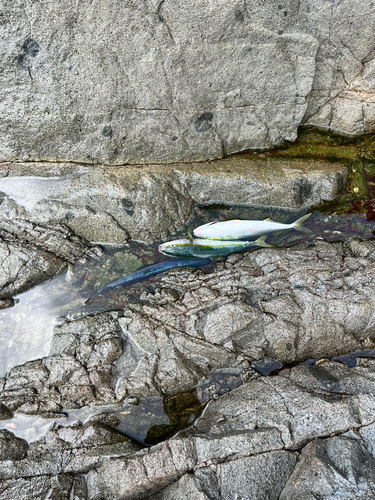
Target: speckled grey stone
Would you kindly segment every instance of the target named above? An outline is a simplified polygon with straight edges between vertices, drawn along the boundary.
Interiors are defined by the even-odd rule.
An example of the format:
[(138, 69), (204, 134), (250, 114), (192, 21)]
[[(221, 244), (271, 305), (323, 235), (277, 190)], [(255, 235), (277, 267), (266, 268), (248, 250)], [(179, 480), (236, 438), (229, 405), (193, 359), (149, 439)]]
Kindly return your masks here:
[(135, 2), (125, 3), (121, 1), (75, 4), (72, 0), (31, 2), (5, 0), (3, 5), (2, 35), (0, 49), (2, 56), (0, 127), (0, 158), (6, 160), (66, 160), (79, 162), (113, 164), (204, 160), (251, 148), (267, 148), (286, 140), (295, 140), (298, 125), (303, 122), (351, 134), (370, 132), (374, 126), (373, 44), (374, 4), (369, 0), (330, 2), (322, 0), (287, 0), (281, 4), (270, 0), (258, 3), (248, 0), (202, 2), (195, 0), (187, 6), (176, 0)]

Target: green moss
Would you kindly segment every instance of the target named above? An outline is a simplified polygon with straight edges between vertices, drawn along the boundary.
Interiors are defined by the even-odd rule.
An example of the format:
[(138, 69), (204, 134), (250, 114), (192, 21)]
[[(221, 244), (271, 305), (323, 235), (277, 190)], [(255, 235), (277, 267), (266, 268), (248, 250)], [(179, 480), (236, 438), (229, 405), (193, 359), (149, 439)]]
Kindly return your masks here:
[(356, 197), (361, 198), (368, 195), (369, 191), (365, 177), (362, 160), (357, 160), (352, 163), (352, 167), (349, 173), (347, 185), (347, 194)]
[(369, 134), (362, 136), (348, 137), (314, 128), (300, 128), (297, 139), (294, 143), (285, 142), (267, 152), (248, 152), (245, 154), (253, 156), (282, 157), (292, 158), (296, 157), (301, 158), (312, 158), (323, 159), (331, 161), (363, 159), (375, 159), (375, 134)]

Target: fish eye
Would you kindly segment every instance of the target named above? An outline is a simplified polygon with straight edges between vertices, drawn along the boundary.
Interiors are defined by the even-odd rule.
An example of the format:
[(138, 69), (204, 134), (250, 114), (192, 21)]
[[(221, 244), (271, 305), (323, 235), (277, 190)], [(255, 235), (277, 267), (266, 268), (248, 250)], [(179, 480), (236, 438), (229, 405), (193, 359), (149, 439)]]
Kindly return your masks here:
[(175, 244), (173, 244), (172, 243), (171, 248), (175, 247)]

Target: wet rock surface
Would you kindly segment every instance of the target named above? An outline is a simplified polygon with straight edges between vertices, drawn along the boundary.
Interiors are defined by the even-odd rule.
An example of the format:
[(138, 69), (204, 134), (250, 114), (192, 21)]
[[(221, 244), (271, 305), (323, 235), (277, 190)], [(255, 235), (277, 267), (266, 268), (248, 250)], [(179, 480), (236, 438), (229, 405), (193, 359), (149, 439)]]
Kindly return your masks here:
[(320, 439), (312, 441), (302, 451), (297, 465), (283, 490), (280, 500), (292, 499), (313, 498), (318, 495), (324, 498), (336, 498), (341, 499), (350, 497), (363, 499), (375, 496), (374, 456), (368, 452), (366, 440), (360, 438), (360, 434), (349, 431), (349, 433), (327, 439)]
[[(20, 164), (3, 166), (1, 170), (4, 176), (0, 181), (0, 191), (4, 192), (0, 209), (0, 299), (8, 299), (60, 273), (71, 263), (89, 253), (88, 241), (116, 243), (125, 243), (129, 237), (146, 241), (164, 238), (173, 233), (191, 217), (194, 203), (202, 202), (200, 192), (204, 184), (208, 202), (231, 201), (234, 191), (238, 194), (235, 201), (247, 204), (272, 203), (295, 208), (325, 200), (333, 200), (342, 190), (347, 178), (347, 168), (341, 165), (331, 165), (325, 162), (254, 161), (239, 158), (227, 160), (224, 165), (220, 163), (209, 174), (202, 165), (188, 166), (177, 166), (164, 173), (157, 166), (146, 169), (94, 169), (90, 171), (66, 165), (55, 165), (55, 169), (40, 164), (23, 170)], [(273, 183), (276, 176), (279, 180), (280, 187), (275, 190)], [(23, 175), (25, 171), (36, 174), (32, 177)], [(1, 302), (2, 307), (12, 305), (7, 302)], [(267, 165), (271, 169), (269, 173), (264, 173)], [(284, 197), (285, 192), (290, 193), (288, 200)]]
[[(44, 223), (30, 217), (24, 207), (18, 205), (11, 199), (1, 197), (0, 202), (1, 221), (0, 226), (0, 299), (8, 299), (15, 295), (41, 283), (65, 270), (68, 264), (82, 257), (87, 251), (87, 241), (77, 236), (65, 225), (53, 220)], [(18, 193), (21, 199), (27, 199), (27, 195), (21, 185)]]
[(125, 244), (130, 238), (148, 242), (163, 239), (174, 233), (189, 220), (195, 204), (203, 202), (201, 192), (205, 191), (205, 203), (242, 203), (246, 205), (272, 204), (293, 209), (333, 199), (342, 192), (347, 180), (347, 168), (343, 165), (320, 161), (256, 161), (243, 158), (234, 158), (212, 164), (208, 172), (207, 164), (177, 165), (173, 167), (121, 168), (87, 168), (61, 164), (47, 166), (43, 164), (1, 164), (0, 169), (0, 299), (8, 299), (60, 273), (71, 263), (90, 254), (89, 243)]
[[(144, 396), (170, 395), (193, 389), (197, 384), (201, 399), (209, 402), (202, 415), (190, 429), (169, 440), (145, 450), (111, 427), (113, 421), (94, 417), (85, 424), (59, 426), (59, 420), (45, 435), (25, 447), (22, 440), (7, 430), (3, 437), (15, 454), (1, 458), (1, 498), (8, 500), (25, 489), (31, 498), (44, 498), (46, 488), (64, 488), (61, 498), (70, 498), (72, 488), (78, 488), (75, 498), (155, 498), (159, 500), (175, 498), (216, 498), (235, 499), (247, 492), (249, 498), (312, 498), (319, 493), (324, 498), (345, 498), (347, 492), (364, 499), (373, 496), (374, 480), (371, 470), (375, 455), (375, 360), (359, 357), (354, 368), (333, 361), (282, 369), (277, 375), (263, 377), (254, 370), (255, 362), (268, 356), (284, 363), (297, 363), (311, 358), (330, 357), (373, 344), (374, 242), (353, 240), (346, 244), (317, 240), (314, 245), (300, 245), (286, 250), (264, 249), (255, 252), (230, 256), (209, 275), (202, 271), (176, 270), (160, 277), (121, 312), (103, 313), (63, 323), (55, 328), (50, 356), (15, 368), (0, 383), (0, 394), (5, 420), (15, 411), (52, 417), (64, 408), (78, 408), (88, 404), (109, 404), (129, 396), (129, 401), (138, 403)], [(87, 481), (79, 474), (88, 474)]]
[[(106, 460), (129, 455), (138, 451), (141, 447), (122, 434), (101, 423), (89, 423), (89, 424), (56, 429), (49, 431), (43, 439), (30, 444), (21, 457), (13, 458), (9, 452), (6, 457), (0, 456), (0, 498), (5, 499), (15, 498), (19, 499), (28, 498), (51, 498), (83, 500), (87, 498), (87, 491), (86, 482), (83, 475), (92, 468), (98, 466)], [(7, 433), (13, 441), (24, 441), (16, 438), (9, 431), (1, 431)]]
[(303, 362), (311, 358), (331, 357), (374, 346), (374, 275), (375, 245), (372, 241), (362, 242), (354, 240), (346, 246), (341, 243), (331, 244), (318, 240), (314, 246), (300, 245), (287, 250), (265, 250), (229, 256), (225, 262), (218, 264), (214, 273), (206, 274), (201, 271), (179, 270), (160, 277), (161, 288), (141, 295), (141, 303), (129, 305), (119, 320), (125, 345), (124, 355), (117, 361), (115, 375), (117, 395), (121, 397), (127, 391), (144, 394), (171, 393), (186, 390), (197, 383), (200, 375), (213, 369), (228, 367), (240, 369), (252, 368), (252, 361), (268, 356), (284, 364)]
[[(160, 167), (99, 169), (63, 165), (32, 165), (27, 179), (20, 165), (5, 165), (0, 183), (0, 234), (4, 252), (3, 269), (17, 269), (7, 274), (0, 303), (16, 321), (31, 310), (42, 318), (53, 337), (36, 360), (11, 368), (0, 381), (0, 500), (54, 498), (84, 500), (155, 498), (161, 500), (185, 498), (212, 499), (344, 498), (349, 495), (364, 499), (374, 497), (375, 415), (375, 330), (375, 243), (345, 236), (371, 230), (360, 218), (351, 219), (352, 231), (338, 215), (308, 219), (314, 232), (305, 242), (288, 248), (264, 249), (231, 256), (204, 270), (176, 269), (129, 288), (120, 289), (84, 305), (85, 296), (107, 283), (102, 281), (125, 266), (129, 273), (151, 263), (155, 255), (152, 245), (131, 241), (109, 254), (88, 242), (126, 243), (130, 237), (148, 241), (173, 235), (183, 224), (187, 233), (195, 205), (207, 204), (205, 217), (211, 217), (209, 203), (240, 203), (249, 211), (255, 206), (273, 204), (288, 208), (291, 220), (300, 208), (335, 197), (342, 192), (348, 175), (346, 166), (324, 162), (251, 161), (244, 156), (217, 162), (187, 166)], [(33, 319), (24, 328), (25, 350), (37, 352), (44, 323)], [(20, 307), (9, 297), (58, 273), (68, 265), (68, 272), (30, 294)], [(334, 358), (338, 360), (286, 368), (314, 358)], [(5, 336), (4, 352), (23, 335), (16, 329), (13, 337)], [(332, 237), (334, 229), (345, 241), (327, 242), (317, 235)], [(89, 273), (82, 262), (91, 254), (87, 266), (100, 267), (104, 273)], [(300, 242), (301, 235), (292, 233), (287, 245)], [(11, 356), (21, 356), (23, 346), (16, 346)], [(343, 356), (361, 350), (360, 357)]]
[(259, 4), (237, 0), (230, 4), (221, 0), (212, 5), (195, 1), (188, 7), (174, 0), (136, 4), (118, 1), (75, 6), (68, 0), (56, 4), (47, 0), (26, 5), (20, 1), (4, 3), (2, 55), (4, 69), (1, 76), (1, 158), (8, 160), (51, 160), (114, 164), (205, 160), (248, 149), (262, 149), (296, 138), (297, 127), (302, 121), (350, 134), (361, 134), (374, 130), (374, 4), (369, 0), (332, 2), (304, 0), (288, 0), (281, 5), (269, 0)]
[[(374, 360), (363, 360), (358, 368), (351, 369), (333, 362), (317, 366), (301, 366), (281, 372), (278, 376), (254, 380), (211, 402), (203, 416), (192, 429), (173, 439), (127, 458), (104, 463), (97, 471), (90, 472), (88, 476), (89, 498), (145, 498), (150, 497), (159, 499), (184, 498), (191, 491), (191, 498), (216, 498), (235, 499), (240, 495), (245, 498), (313, 498), (317, 492), (324, 498), (344, 498), (348, 491), (359, 494), (360, 499), (373, 496), (372, 449), (367, 442), (373, 442), (375, 392), (374, 379)], [(161, 490), (156, 497), (150, 496)]]
[(0, 235), (5, 238), (9, 234), (45, 249), (69, 260), (77, 259), (82, 253), (82, 241), (124, 244), (129, 238), (145, 241), (160, 240), (177, 231), (191, 216), (194, 204), (221, 203), (251, 205), (272, 205), (292, 208), (298, 208), (334, 199), (343, 191), (347, 180), (347, 167), (341, 163), (334, 164), (324, 161), (255, 160), (244, 157), (233, 157), (219, 162), (187, 164), (177, 164), (173, 166), (161, 166), (117, 168), (73, 167), (67, 164), (34, 164), (31, 170), (28, 164), (1, 164), (0, 171), (6, 177), (0, 178), (0, 193), (2, 193)]
[(1, 401), (12, 411), (17, 411), (28, 414), (57, 412), (65, 408), (78, 408), (93, 402), (98, 404), (113, 401), (114, 395), (111, 387), (113, 362), (121, 356), (122, 350), (120, 332), (115, 313), (98, 315), (94, 318), (88, 317), (56, 328), (51, 351), (52, 356), (35, 361), (31, 361), (21, 366), (13, 368), (6, 378), (1, 380)]
[[(374, 346), (374, 290), (375, 244), (371, 241), (352, 240), (347, 244), (326, 242), (317, 239), (314, 245), (298, 245), (289, 249), (265, 249), (250, 253), (232, 255), (217, 265), (213, 273), (183, 269), (175, 270), (154, 280), (154, 286), (140, 293), (137, 300), (128, 303), (123, 312), (94, 315), (56, 327), (49, 357), (12, 369), (4, 380), (1, 392), (5, 403), (13, 412), (17, 409), (26, 413), (55, 411), (64, 407), (83, 406), (91, 402), (111, 402), (114, 397), (122, 399), (128, 395), (145, 396), (171, 395), (192, 390), (206, 373), (225, 368), (248, 371), (254, 368), (253, 361), (269, 357), (283, 364), (300, 363), (312, 358), (329, 358)], [(269, 371), (277, 369), (280, 365), (271, 367)]]
[[(0, 240), (0, 299), (10, 299), (12, 296), (24, 291), (58, 274), (66, 268), (67, 263), (51, 254), (16, 241), (8, 241)], [(12, 303), (2, 302), (4, 305), (9, 307)]]
[(21, 439), (15, 437), (12, 433), (7, 430), (0, 430), (0, 460), (8, 460), (17, 461), (22, 459), (26, 456), (28, 448), (28, 443)]

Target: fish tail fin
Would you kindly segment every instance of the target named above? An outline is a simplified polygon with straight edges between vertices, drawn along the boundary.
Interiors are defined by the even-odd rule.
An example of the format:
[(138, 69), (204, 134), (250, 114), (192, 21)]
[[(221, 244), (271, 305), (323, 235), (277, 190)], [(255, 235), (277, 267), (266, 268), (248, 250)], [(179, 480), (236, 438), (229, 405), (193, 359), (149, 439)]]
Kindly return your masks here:
[(301, 225), (309, 216), (310, 218), (311, 213), (308, 214), (302, 217), (296, 221), (292, 224), (294, 229), (298, 231), (311, 234), (312, 232), (311, 230)]
[(257, 246), (259, 246), (267, 248), (276, 248), (275, 246), (265, 243), (265, 241), (268, 235), (264, 235), (260, 237), (254, 242)]

